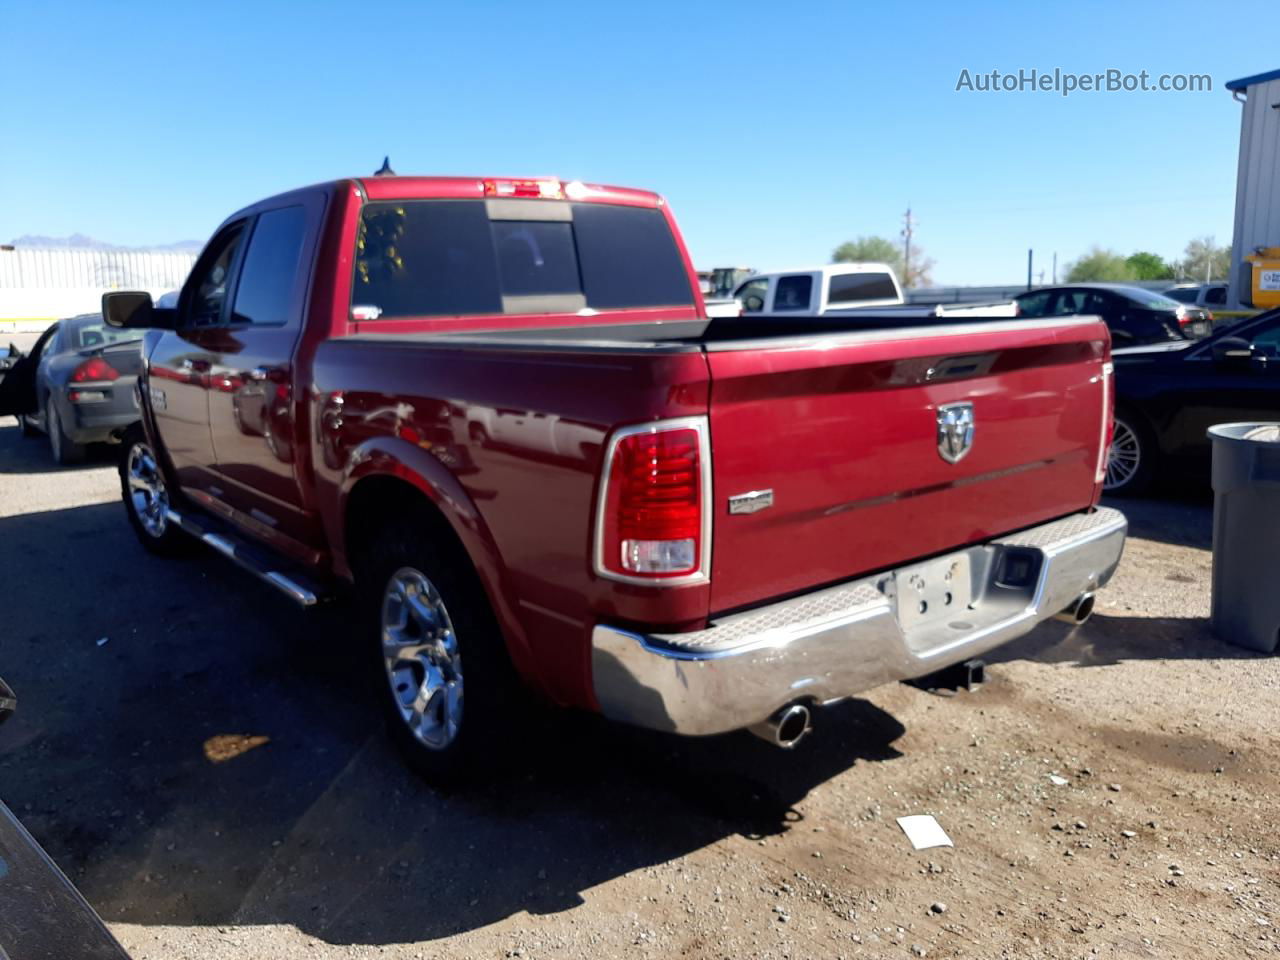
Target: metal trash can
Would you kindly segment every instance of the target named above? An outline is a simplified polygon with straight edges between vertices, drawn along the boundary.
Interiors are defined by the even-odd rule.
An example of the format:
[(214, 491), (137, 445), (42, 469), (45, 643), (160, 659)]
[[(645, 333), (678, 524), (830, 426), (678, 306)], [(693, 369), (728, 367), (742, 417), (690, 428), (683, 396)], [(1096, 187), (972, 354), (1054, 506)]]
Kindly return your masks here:
[(1264, 652), (1276, 651), (1280, 628), (1280, 423), (1238, 423), (1213, 426), (1207, 431), (1212, 445), (1212, 479), (1214, 506), (1211, 624), (1215, 634), (1228, 643)]

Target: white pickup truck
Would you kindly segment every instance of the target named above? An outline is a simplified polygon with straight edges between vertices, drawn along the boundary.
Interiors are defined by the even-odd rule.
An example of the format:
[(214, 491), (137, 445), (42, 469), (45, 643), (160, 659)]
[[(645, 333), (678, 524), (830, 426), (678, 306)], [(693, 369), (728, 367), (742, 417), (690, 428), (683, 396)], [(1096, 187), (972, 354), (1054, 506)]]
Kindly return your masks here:
[(1017, 317), (1018, 309), (1014, 302), (911, 305), (906, 303), (899, 282), (892, 268), (882, 263), (841, 263), (791, 270), (756, 274), (741, 283), (733, 292), (733, 299), (740, 303), (742, 315), (759, 314), (802, 317), (846, 316), (855, 311), (868, 310), (879, 316), (923, 318), (932, 317)]

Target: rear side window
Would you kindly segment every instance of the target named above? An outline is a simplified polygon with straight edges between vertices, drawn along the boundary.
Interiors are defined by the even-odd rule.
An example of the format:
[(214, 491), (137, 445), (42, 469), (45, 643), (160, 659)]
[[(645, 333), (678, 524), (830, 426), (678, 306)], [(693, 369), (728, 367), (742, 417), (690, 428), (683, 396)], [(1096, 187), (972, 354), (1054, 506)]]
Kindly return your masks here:
[(306, 225), (305, 210), (301, 205), (266, 212), (259, 216), (249, 239), (234, 300), (232, 323), (284, 324), (296, 319), (296, 305), (291, 302), (298, 283)]
[(1164, 296), (1175, 300), (1184, 304), (1194, 304), (1197, 298), (1198, 288), (1176, 288), (1164, 291)]
[(610, 309), (689, 305), (693, 302), (688, 273), (664, 215), (656, 209), (603, 204), (579, 203), (573, 205), (574, 215), (573, 226), (576, 237), (587, 304), (595, 309)]
[(776, 285), (773, 308), (775, 312), (781, 311), (804, 310), (809, 308), (812, 294), (813, 278), (809, 274), (779, 277)]
[(899, 296), (891, 275), (881, 272), (864, 272), (830, 276), (828, 304), (851, 303), (870, 300), (895, 299)]
[(554, 218), (539, 219), (544, 201), (529, 201), (530, 219), (521, 219), (520, 208), (507, 205), (491, 219), (487, 203), (477, 200), (422, 200), (365, 204), (357, 244), (352, 306), (376, 307), (382, 317), (430, 316), (573, 311), (581, 308), (614, 309), (691, 305), (694, 299), (684, 262), (660, 210), (578, 202), (558, 207)]
[(1219, 286), (1210, 288), (1206, 293), (1204, 300), (1205, 304), (1220, 306), (1225, 304), (1227, 291), (1226, 287)]

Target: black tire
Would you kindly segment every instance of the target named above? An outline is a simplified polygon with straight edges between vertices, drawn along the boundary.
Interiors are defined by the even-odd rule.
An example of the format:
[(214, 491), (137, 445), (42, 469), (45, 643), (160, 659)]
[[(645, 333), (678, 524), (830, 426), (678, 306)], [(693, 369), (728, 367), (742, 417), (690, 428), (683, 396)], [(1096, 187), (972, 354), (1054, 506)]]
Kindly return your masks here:
[(152, 553), (163, 556), (173, 556), (188, 551), (196, 541), (170, 522), (167, 513), (171, 495), (158, 459), (147, 440), (141, 424), (135, 424), (126, 431), (122, 439), (118, 471), (121, 483), (122, 500), (130, 525), (142, 546)]
[[(377, 698), (385, 715), (389, 735), (410, 767), (430, 784), (443, 787), (490, 776), (505, 763), (517, 703), (523, 698), (501, 632), (475, 570), (460, 546), (425, 509), (389, 525), (373, 537), (356, 562), (363, 636), (368, 644)], [(436, 630), (415, 626), (405, 590), (414, 591), (420, 608), (432, 609)], [(439, 683), (428, 682), (428, 669), (435, 669)], [(403, 614), (405, 627), (394, 626)], [(465, 698), (461, 665), (465, 663)], [(433, 649), (408, 655), (423, 646)]]
[(1104, 487), (1105, 494), (1115, 496), (1139, 496), (1148, 493), (1152, 488), (1159, 469), (1159, 450), (1154, 434), (1137, 412), (1121, 407), (1116, 410), (1115, 428)]
[(51, 397), (46, 400), (46, 418), (50, 447), (54, 460), (61, 465), (68, 465), (80, 463), (85, 459), (86, 447), (69, 438), (64, 430), (55, 401)]

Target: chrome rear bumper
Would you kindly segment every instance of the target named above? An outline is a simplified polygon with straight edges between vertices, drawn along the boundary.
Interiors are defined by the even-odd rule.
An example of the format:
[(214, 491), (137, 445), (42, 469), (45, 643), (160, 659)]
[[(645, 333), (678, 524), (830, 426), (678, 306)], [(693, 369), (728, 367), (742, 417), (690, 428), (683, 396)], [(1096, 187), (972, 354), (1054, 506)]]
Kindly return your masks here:
[[(760, 722), (788, 703), (798, 701), (827, 702), (862, 692), (889, 681), (916, 678), (984, 653), (1021, 636), (1109, 580), (1120, 559), (1128, 526), (1123, 514), (1104, 507), (1088, 513), (1077, 514), (957, 552), (922, 565), (912, 565), (717, 620), (700, 632), (677, 634), (641, 634), (601, 624), (593, 630), (593, 687), (602, 712), (612, 719), (653, 729), (692, 735), (716, 734)], [(927, 618), (912, 609), (899, 617), (899, 596), (907, 592), (915, 605), (921, 583), (947, 567), (969, 573), (968, 603)], [(929, 596), (939, 597), (937, 584), (924, 586)]]

